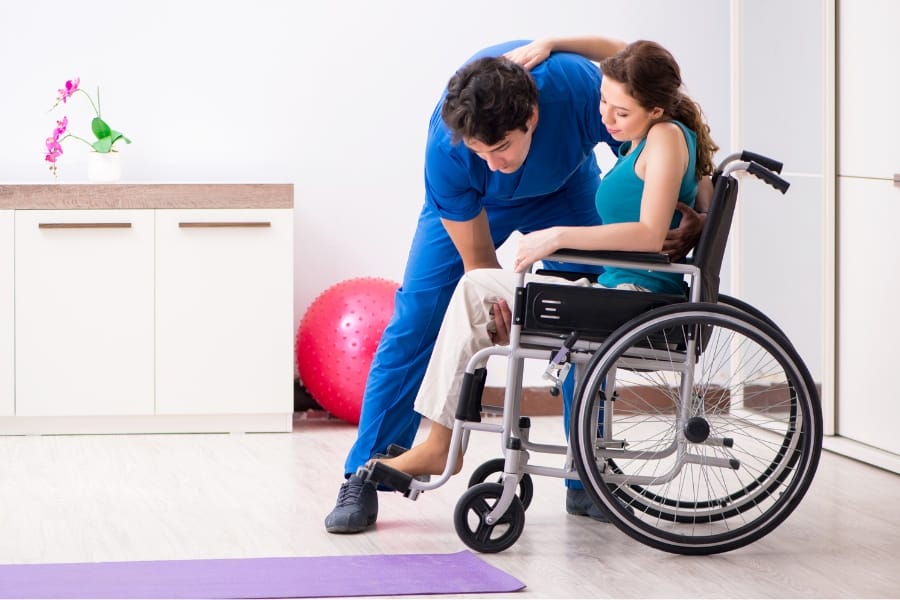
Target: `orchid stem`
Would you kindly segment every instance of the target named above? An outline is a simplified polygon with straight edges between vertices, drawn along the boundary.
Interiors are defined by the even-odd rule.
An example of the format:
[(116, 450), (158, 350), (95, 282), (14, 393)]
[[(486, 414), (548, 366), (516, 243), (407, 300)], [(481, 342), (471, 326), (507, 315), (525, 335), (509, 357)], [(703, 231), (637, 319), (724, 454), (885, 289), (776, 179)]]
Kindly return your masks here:
[(98, 101), (96, 105), (93, 100), (87, 92), (80, 88), (75, 91), (81, 92), (87, 97), (97, 117), (100, 117), (99, 102), (99, 87), (98, 90)]
[(76, 135), (69, 133), (68, 133), (60, 139), (60, 142), (70, 137), (80, 141), (93, 148), (93, 145), (88, 141)]

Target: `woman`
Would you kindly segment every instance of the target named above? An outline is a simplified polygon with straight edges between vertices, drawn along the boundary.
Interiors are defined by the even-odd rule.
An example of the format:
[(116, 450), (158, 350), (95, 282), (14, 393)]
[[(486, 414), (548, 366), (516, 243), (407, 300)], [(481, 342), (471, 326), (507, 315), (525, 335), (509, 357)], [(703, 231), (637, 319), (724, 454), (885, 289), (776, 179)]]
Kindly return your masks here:
[[(713, 155), (718, 148), (713, 142), (699, 106), (681, 91), (680, 67), (670, 53), (655, 42), (638, 40), (599, 64), (603, 74), (600, 105), (602, 121), (613, 138), (622, 143), (616, 165), (604, 176), (596, 195), (596, 206), (604, 225), (547, 228), (521, 237), (513, 268), (519, 272), (561, 248), (661, 252), (668, 229), (677, 226), (681, 216), (677, 208), (679, 201), (692, 208), (701, 178), (713, 172)], [(395, 458), (379, 460), (396, 469), (412, 475), (441, 474), (447, 461), (454, 418), (466, 362), (475, 352), (490, 345), (507, 343), (510, 321), (509, 305), (513, 297), (516, 280), (514, 273), (498, 269), (479, 269), (468, 272), (457, 286), (442, 325), (429, 366), (415, 402), (415, 410), (433, 422), (427, 440)], [(607, 268), (597, 281), (601, 287), (682, 294), (682, 274), (660, 273), (620, 268)], [(543, 280), (562, 283), (558, 278), (527, 275), (527, 281)], [(453, 472), (462, 468), (461, 455)]]

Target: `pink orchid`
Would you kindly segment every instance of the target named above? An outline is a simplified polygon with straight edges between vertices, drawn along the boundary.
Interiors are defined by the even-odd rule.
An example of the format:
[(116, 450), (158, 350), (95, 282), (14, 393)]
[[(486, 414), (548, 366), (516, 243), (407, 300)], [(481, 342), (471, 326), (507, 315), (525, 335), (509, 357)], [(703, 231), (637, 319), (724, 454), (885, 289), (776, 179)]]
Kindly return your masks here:
[(63, 153), (62, 147), (59, 139), (66, 133), (68, 122), (67, 116), (64, 116), (62, 120), (57, 121), (57, 125), (53, 132), (52, 136), (47, 138), (45, 142), (47, 152), (45, 155), (45, 160), (51, 163), (51, 171), (55, 172), (56, 165), (55, 164), (57, 160)]
[(77, 77), (72, 80), (66, 81), (64, 89), (58, 89), (60, 96), (58, 101), (63, 101), (61, 102), (66, 103), (67, 99), (73, 95), (79, 88), (80, 80), (81, 79)]
[(52, 137), (47, 139), (46, 142), (47, 153), (45, 157), (46, 162), (55, 163), (59, 156), (63, 154), (62, 146), (57, 139)]
[(68, 122), (67, 116), (64, 116), (62, 120), (57, 122), (57, 126), (54, 130), (53, 139), (58, 141), (61, 136), (66, 133)]

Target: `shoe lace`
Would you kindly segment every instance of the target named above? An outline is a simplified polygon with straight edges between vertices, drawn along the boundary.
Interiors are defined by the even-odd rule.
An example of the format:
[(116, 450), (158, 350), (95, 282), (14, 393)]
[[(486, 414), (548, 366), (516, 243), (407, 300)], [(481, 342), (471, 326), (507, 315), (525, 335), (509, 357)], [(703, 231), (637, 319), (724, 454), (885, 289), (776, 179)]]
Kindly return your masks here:
[(362, 492), (365, 482), (358, 480), (348, 480), (341, 486), (336, 504), (341, 507), (348, 505), (356, 504)]

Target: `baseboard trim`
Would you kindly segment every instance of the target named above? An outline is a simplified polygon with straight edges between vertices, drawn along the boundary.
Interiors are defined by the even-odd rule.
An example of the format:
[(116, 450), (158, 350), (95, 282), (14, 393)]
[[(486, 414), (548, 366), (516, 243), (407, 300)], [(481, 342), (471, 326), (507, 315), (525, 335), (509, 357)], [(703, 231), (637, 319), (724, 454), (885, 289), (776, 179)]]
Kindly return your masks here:
[[(640, 413), (650, 409), (662, 412), (673, 412), (675, 408), (673, 398), (674, 391), (667, 391), (647, 386), (639, 386), (632, 388), (623, 388), (617, 397), (616, 408), (617, 412)], [(522, 415), (533, 416), (563, 415), (562, 396), (551, 396), (549, 387), (523, 387), (522, 396)], [(778, 406), (786, 402), (782, 391), (769, 391), (763, 386), (756, 386), (745, 400), (745, 407), (759, 410)], [(728, 391), (720, 388), (710, 387), (707, 393), (707, 410), (718, 412), (729, 412), (730, 398)], [(482, 406), (502, 407), (505, 387), (485, 387), (482, 396)]]
[[(526, 416), (548, 416), (563, 415), (563, 404), (561, 395), (555, 396), (551, 395), (549, 387), (534, 386), (522, 388), (522, 414)], [(642, 388), (639, 395), (626, 391), (616, 401), (617, 410), (625, 412), (639, 412), (646, 409), (648, 405), (659, 411), (670, 411), (673, 407), (671, 397), (658, 390), (651, 388)], [(503, 407), (505, 387), (485, 387), (482, 396), (482, 407)], [(716, 398), (719, 405), (727, 405), (727, 396), (723, 404), (723, 398)], [(488, 408), (486, 412), (495, 412)]]
[[(524, 387), (522, 391), (522, 414), (528, 416), (551, 416), (563, 414), (562, 395), (556, 396), (551, 395), (548, 387), (534, 386), (536, 387)], [(482, 406), (487, 407), (491, 406), (502, 407), (504, 399), (505, 387), (485, 387), (482, 396)]]
[(823, 449), (846, 457), (855, 460), (895, 473), (900, 475), (900, 455), (895, 454), (851, 439), (839, 436), (825, 436), (823, 442)]
[(291, 432), (293, 428), (293, 413), (276, 413), (270, 414), (168, 415), (111, 415), (59, 416), (0, 416), (0, 435), (63, 435), (86, 434), (156, 434), (179, 433), (248, 433)]

